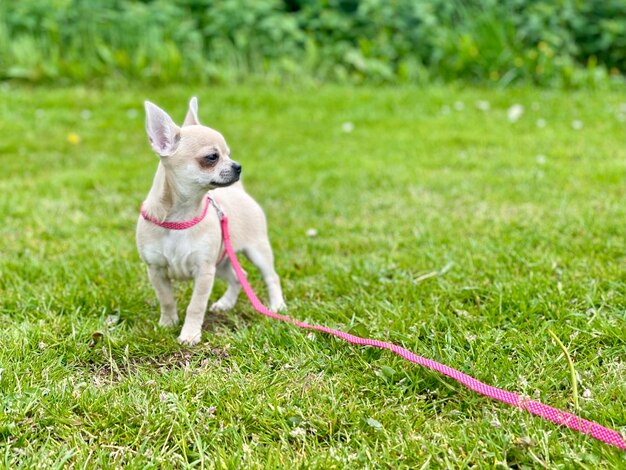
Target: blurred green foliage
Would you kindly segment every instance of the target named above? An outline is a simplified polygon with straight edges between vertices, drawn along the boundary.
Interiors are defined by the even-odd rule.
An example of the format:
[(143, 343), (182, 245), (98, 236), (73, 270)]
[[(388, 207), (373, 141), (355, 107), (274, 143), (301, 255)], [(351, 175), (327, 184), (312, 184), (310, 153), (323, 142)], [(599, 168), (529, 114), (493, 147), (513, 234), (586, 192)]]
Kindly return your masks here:
[(620, 0), (186, 0), (0, 0), (0, 78), (32, 81), (86, 81), (120, 79), (154, 82), (231, 82), (255, 76), (276, 81), (309, 79), (340, 82), (407, 83), (460, 80), (501, 85), (525, 83), (562, 87), (596, 86), (616, 82), (621, 84), (626, 67), (626, 1)]

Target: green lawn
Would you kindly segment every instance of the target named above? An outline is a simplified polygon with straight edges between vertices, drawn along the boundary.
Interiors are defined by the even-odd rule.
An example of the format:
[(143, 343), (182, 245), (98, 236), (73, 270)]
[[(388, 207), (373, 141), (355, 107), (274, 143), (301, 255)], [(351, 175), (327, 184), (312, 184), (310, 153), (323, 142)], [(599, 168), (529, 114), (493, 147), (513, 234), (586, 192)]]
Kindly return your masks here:
[[(187, 350), (176, 343), (177, 331), (158, 328), (158, 306), (133, 242), (138, 209), (150, 186), (156, 163), (143, 129), (143, 99), (153, 100), (182, 122), (189, 96), (199, 95), (201, 121), (224, 132), (235, 159), (243, 164), (246, 187), (265, 208), (290, 315), (374, 338), (394, 341), (417, 353), (445, 363), (490, 384), (518, 392), (573, 412), (573, 389), (566, 357), (548, 333), (554, 331), (575, 361), (581, 416), (626, 433), (626, 222), (625, 94), (531, 90), (326, 88), (284, 89), (251, 86), (193, 89), (0, 88), (0, 424), (0, 467), (77, 466), (281, 468), (518, 467), (615, 468), (626, 464), (625, 453), (511, 407), (480, 396), (450, 380), (385, 352), (356, 346), (259, 317), (241, 297), (233, 312), (209, 316), (201, 345)], [(513, 104), (524, 105), (524, 114), (512, 124), (506, 114)], [(248, 264), (253, 285), (266, 297), (257, 272)], [(190, 294), (189, 285), (178, 289), (181, 312)], [(224, 290), (218, 282), (213, 299)]]

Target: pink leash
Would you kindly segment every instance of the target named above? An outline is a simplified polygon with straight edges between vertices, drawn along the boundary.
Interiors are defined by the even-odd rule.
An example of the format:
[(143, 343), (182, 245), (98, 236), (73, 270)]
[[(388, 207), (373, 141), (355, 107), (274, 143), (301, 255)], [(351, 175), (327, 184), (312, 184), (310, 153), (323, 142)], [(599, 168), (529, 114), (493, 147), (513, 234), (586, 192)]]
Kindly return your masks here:
[[(409, 361), (439, 372), (453, 379), (480, 394), (522, 409), (560, 425), (565, 426), (623, 450), (626, 450), (626, 442), (618, 432), (582, 418), (508, 391), (487, 385), (466, 374), (438, 362), (419, 356), (408, 350), (388, 342), (363, 338), (330, 328), (326, 327), (308, 324), (274, 312), (265, 307), (255, 294), (246, 277), (231, 244), (227, 218), (213, 199), (207, 196), (207, 204), (201, 217), (192, 220), (191, 226), (196, 224), (205, 216), (209, 201), (213, 203), (220, 220), (224, 247), (243, 289), (251, 304), (257, 312), (268, 317), (293, 324), (301, 328), (323, 332), (340, 338), (354, 344), (370, 346), (382, 349), (387, 349)], [(166, 228), (166, 224), (179, 226), (190, 222), (175, 223), (157, 222), (145, 216), (142, 209), (142, 215), (148, 220)]]
[(247, 280), (231, 244), (227, 217), (219, 211), (221, 223), (223, 240), (226, 251), (245, 293), (254, 309), (259, 313), (268, 317), (290, 323), (302, 328), (327, 333), (354, 344), (371, 346), (389, 350), (409, 361), (439, 372), (461, 383), (471, 389), (483, 395), (528, 411), (558, 424), (563, 425), (616, 447), (626, 450), (626, 442), (617, 431), (606, 428), (596, 423), (543, 404), (537, 401), (524, 398), (515, 393), (487, 385), (470, 376), (438, 362), (421, 357), (406, 349), (388, 342), (363, 338), (327, 327), (308, 324), (274, 312), (265, 307), (255, 294)]

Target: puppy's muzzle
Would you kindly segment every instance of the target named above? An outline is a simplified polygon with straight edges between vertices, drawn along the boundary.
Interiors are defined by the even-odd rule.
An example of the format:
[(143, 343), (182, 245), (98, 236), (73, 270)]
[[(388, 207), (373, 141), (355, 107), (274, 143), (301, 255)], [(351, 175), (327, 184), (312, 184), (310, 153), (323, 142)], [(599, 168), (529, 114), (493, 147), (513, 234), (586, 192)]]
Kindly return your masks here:
[(230, 183), (233, 183), (239, 180), (242, 171), (242, 167), (239, 163), (235, 162), (232, 162), (229, 177)]
[(220, 181), (212, 181), (211, 184), (216, 187), (221, 187), (228, 186), (236, 182), (240, 179), (240, 175), (242, 170), (242, 166), (236, 162), (232, 162), (229, 168), (224, 169), (219, 173)]

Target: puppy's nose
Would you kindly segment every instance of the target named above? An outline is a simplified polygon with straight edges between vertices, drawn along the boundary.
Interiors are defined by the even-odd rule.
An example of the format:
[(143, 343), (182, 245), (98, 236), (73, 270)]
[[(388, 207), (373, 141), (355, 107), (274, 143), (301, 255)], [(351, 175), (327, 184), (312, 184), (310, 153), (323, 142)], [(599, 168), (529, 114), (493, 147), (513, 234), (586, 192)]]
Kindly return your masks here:
[(238, 163), (234, 162), (232, 164), (232, 169), (238, 174), (240, 174), (242, 170), (242, 166)]

